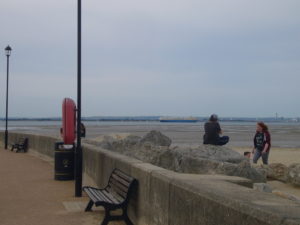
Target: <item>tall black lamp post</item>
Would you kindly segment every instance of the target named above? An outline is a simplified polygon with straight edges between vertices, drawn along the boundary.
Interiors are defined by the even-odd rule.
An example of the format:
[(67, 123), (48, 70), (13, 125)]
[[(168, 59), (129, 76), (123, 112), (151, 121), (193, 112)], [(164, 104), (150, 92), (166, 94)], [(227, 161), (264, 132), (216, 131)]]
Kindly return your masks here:
[(8, 91), (9, 75), (9, 57), (11, 53), (12, 48), (8, 45), (5, 49), (5, 53), (7, 57), (7, 74), (6, 91), (6, 117), (5, 134), (5, 149), (7, 149), (8, 141), (8, 132), (7, 128), (8, 122)]
[(78, 4), (77, 8), (78, 12), (77, 17), (77, 143), (75, 151), (75, 196), (77, 197), (81, 197), (82, 195), (82, 158), (81, 135), (81, 0), (78, 0)]

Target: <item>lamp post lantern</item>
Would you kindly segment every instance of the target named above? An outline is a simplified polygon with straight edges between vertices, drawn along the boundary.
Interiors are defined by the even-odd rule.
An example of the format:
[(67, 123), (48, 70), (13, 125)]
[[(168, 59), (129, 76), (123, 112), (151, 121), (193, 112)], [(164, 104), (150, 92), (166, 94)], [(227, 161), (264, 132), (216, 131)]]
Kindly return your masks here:
[(7, 57), (7, 74), (6, 91), (6, 115), (5, 132), (5, 149), (7, 149), (8, 141), (8, 132), (7, 128), (8, 122), (8, 91), (9, 75), (9, 57), (11, 53), (12, 49), (9, 45), (5, 48), (5, 53)]

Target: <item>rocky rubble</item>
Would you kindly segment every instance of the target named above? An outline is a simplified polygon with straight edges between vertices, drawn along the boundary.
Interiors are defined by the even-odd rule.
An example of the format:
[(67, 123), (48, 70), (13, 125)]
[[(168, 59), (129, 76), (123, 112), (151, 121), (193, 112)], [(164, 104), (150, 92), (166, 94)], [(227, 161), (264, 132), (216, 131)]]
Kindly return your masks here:
[(175, 171), (185, 173), (210, 174), (220, 174), (232, 176), (238, 176), (248, 178), (256, 182), (265, 182), (266, 180), (264, 175), (254, 168), (252, 168), (248, 159), (236, 152), (228, 148), (223, 146), (205, 145), (201, 145), (197, 147), (171, 147), (171, 139), (164, 135), (158, 131), (151, 131), (143, 137), (133, 136), (129, 136), (123, 139), (116, 139), (107, 135), (101, 142), (95, 144), (102, 147), (102, 148), (118, 152), (161, 167)]
[(291, 165), (288, 168), (287, 179), (289, 183), (291, 183), (296, 186), (300, 187), (300, 163), (295, 163)]
[(288, 167), (281, 163), (271, 163), (267, 168), (266, 166), (267, 172), (267, 177), (271, 179), (278, 180), (283, 182), (287, 182), (287, 177)]
[(256, 169), (260, 171), (263, 175), (264, 173), (268, 179), (277, 180), (286, 183), (290, 183), (296, 186), (300, 187), (300, 163), (296, 163), (292, 164), (289, 166), (287, 166), (281, 163), (272, 163), (268, 165), (257, 166)]

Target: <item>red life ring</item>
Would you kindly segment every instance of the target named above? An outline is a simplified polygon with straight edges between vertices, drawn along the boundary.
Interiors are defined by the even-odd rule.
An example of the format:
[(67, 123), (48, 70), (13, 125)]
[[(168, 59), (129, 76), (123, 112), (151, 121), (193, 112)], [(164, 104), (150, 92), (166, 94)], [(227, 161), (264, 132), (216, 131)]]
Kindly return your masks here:
[(75, 103), (72, 99), (68, 98), (66, 98), (63, 100), (62, 109), (62, 135), (64, 143), (65, 144), (73, 144), (75, 140), (76, 134), (76, 107)]

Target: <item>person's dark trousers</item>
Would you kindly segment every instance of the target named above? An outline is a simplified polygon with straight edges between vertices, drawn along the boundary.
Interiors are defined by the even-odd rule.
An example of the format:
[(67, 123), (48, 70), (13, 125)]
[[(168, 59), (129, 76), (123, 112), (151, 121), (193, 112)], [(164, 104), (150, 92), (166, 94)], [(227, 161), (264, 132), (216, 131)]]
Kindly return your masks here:
[(263, 152), (256, 149), (253, 157), (253, 163), (254, 163), (256, 164), (259, 158), (262, 157), (263, 164), (267, 165), (268, 164), (268, 160), (269, 152), (263, 153)]
[(229, 137), (227, 136), (222, 136), (221, 138), (220, 136), (216, 144), (217, 145), (224, 145), (228, 143), (229, 141)]

